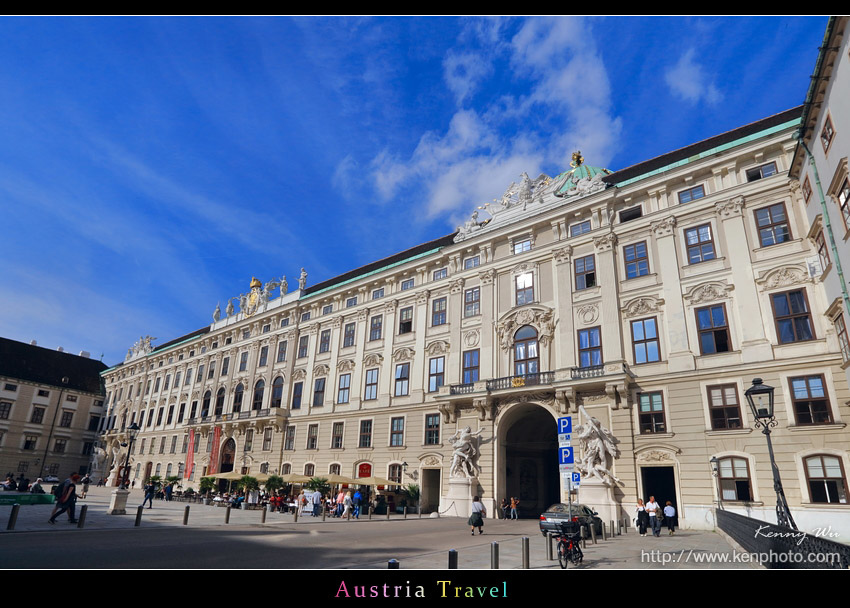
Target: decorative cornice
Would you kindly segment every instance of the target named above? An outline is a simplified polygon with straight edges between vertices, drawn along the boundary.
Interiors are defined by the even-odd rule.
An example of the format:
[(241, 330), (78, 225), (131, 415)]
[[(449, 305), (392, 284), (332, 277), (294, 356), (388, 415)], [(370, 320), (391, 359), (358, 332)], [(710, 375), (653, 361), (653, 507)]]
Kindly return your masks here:
[(342, 359), (338, 361), (337, 366), (338, 371), (345, 372), (349, 372), (354, 370), (355, 364), (354, 360), (348, 359)]
[(605, 235), (600, 236), (593, 239), (594, 246), (597, 251), (601, 252), (608, 251), (613, 249), (617, 242), (617, 236), (612, 232)]
[(412, 359), (415, 351), (411, 348), (407, 347), (402, 347), (393, 352), (393, 361), (403, 361)]
[(565, 247), (557, 248), (552, 250), (552, 257), (555, 262), (560, 263), (569, 262), (571, 258), (573, 250), (572, 246), (568, 245), (563, 246)]
[(327, 376), (329, 371), (329, 366), (323, 363), (316, 365), (313, 370), (314, 377), (318, 377)]
[(374, 353), (365, 355), (363, 362), (366, 367), (372, 367), (380, 365), (383, 361), (383, 356), (377, 353)]
[(480, 272), (479, 273), (479, 278), (482, 285), (492, 284), (494, 280), (496, 275), (496, 270), (490, 269)]
[(292, 381), (301, 381), (305, 379), (307, 375), (306, 369), (301, 368), (293, 371), (292, 374)]
[(465, 282), (463, 278), (458, 278), (451, 282), (450, 287), (450, 293), (455, 294), (459, 293), (463, 290)]
[(659, 311), (661, 306), (665, 303), (663, 299), (650, 296), (636, 298), (628, 302), (621, 310), (625, 318), (629, 318), (643, 315)]
[(657, 238), (673, 235), (677, 224), (676, 216), (668, 216), (668, 217), (650, 224), (651, 229)]
[(764, 291), (776, 288), (806, 283), (811, 281), (806, 267), (802, 265), (788, 265), (771, 269), (763, 273), (755, 281), (761, 291)]
[(723, 281), (710, 281), (702, 283), (691, 288), (684, 294), (684, 298), (691, 304), (699, 304), (712, 302), (730, 298), (730, 292), (734, 289), (734, 285), (728, 285)]
[(738, 196), (727, 200), (716, 203), (715, 206), (716, 213), (723, 219), (741, 216), (743, 212), (743, 208), (745, 204), (745, 200), (743, 196)]
[(443, 340), (437, 340), (430, 343), (425, 349), (429, 355), (434, 356), (448, 353), (450, 349), (449, 343)]

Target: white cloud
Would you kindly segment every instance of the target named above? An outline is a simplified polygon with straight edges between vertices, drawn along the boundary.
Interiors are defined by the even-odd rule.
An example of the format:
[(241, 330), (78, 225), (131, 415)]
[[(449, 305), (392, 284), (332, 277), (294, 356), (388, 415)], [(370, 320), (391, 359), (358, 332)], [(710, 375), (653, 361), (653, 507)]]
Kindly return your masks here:
[(474, 93), (481, 81), (492, 73), (493, 67), (489, 60), (477, 53), (467, 52), (458, 52), (450, 50), (443, 61), (444, 77), (448, 86), (455, 96), (458, 106), (462, 105), (464, 101)]
[(665, 73), (665, 81), (672, 91), (673, 95), (691, 103), (697, 103), (702, 100), (711, 105), (717, 104), (723, 99), (723, 95), (714, 84), (712, 79), (707, 75), (703, 67), (694, 61), (695, 49), (691, 48), (679, 60), (676, 65), (667, 69)]

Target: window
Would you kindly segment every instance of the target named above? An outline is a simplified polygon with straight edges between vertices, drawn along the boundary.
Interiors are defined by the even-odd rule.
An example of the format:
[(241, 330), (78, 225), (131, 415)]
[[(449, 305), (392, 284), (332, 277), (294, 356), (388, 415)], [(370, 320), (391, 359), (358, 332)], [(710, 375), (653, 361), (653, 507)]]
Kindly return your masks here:
[[(265, 324), (262, 328), (262, 333), (268, 333), (270, 330), (271, 325), (269, 324)], [(217, 348), (218, 344), (217, 343), (213, 343), (213, 348)]]
[(395, 417), (391, 419), (391, 423), (390, 446), (395, 447), (399, 447), (404, 445), (404, 417)]
[(619, 214), (619, 223), (623, 223), (637, 219), (642, 216), (642, 207), (639, 205), (634, 207), (620, 211)]
[(344, 330), (343, 347), (350, 347), (355, 345), (355, 339), (356, 323), (350, 323), (345, 325)]
[(578, 330), (579, 356), (579, 367), (585, 368), (588, 367), (594, 367), (602, 365), (601, 331), (600, 327)]
[[(248, 429), (245, 434), (245, 438), (244, 451), (247, 452), (252, 451), (253, 447), (253, 443), (254, 429)], [(208, 442), (208, 450), (209, 452), (210, 443)]]
[(260, 380), (256, 383), (255, 387), (252, 406), (252, 410), (261, 410), (262, 409), (264, 394), (265, 383), (264, 380)]
[(304, 475), (308, 476), (312, 478), (314, 476), (315, 472), (315, 465), (311, 463), (312, 464), (305, 464), (304, 469)]
[(301, 321), (304, 322), (308, 321), (311, 317), (311, 313), (312, 312), (308, 311), (301, 314)]
[(694, 264), (710, 260), (715, 258), (715, 253), (710, 224), (705, 224), (697, 227), (685, 230), (685, 237), (689, 264)]
[(463, 360), (462, 379), (464, 384), (467, 384), (475, 382), (479, 380), (479, 349), (468, 351), (463, 352)]
[(280, 408), (282, 404), (283, 390), (284, 382), (283, 377), (279, 376), (274, 380), (273, 385), (272, 396), (270, 406), (272, 408)]
[(346, 308), (348, 308), (356, 306), (358, 298), (355, 296), (346, 299)]
[(11, 392), (16, 392), (17, 390), (17, 385), (13, 384), (8, 383), (4, 384), (4, 390)]
[(54, 446), (53, 453), (65, 453), (67, 445), (67, 439), (56, 439)]
[(411, 306), (400, 311), (399, 318), (399, 335), (404, 334), (412, 332), (413, 310)]
[(290, 321), (289, 317), (284, 317), (286, 318), (281, 319), (280, 324), (280, 328), (288, 326)]
[(591, 255), (575, 259), (575, 278), (576, 290), (582, 290), (596, 286), (595, 269), (595, 259), (594, 255)]
[(645, 434), (662, 433), (666, 432), (665, 417), (663, 403), (663, 396), (661, 392), (651, 392), (647, 393), (640, 393), (639, 398), (639, 425), (641, 434)]
[(515, 277), (515, 285), (516, 307), (534, 302), (534, 277), (532, 272), (521, 274)]
[(273, 428), (267, 427), (264, 431), (263, 436), (263, 440), (262, 451), (270, 451), (272, 448)]
[(797, 425), (828, 424), (833, 422), (831, 412), (829, 400), (825, 392), (823, 375), (814, 375), (804, 377), (790, 378), (792, 404)]
[(709, 412), (711, 420), (712, 429), (716, 430), (737, 429), (742, 427), (741, 411), (738, 398), (737, 387), (733, 384), (727, 384), (729, 385), (707, 386), (709, 405)]
[(367, 448), (371, 447), (372, 427), (372, 420), (362, 420), (360, 423), (360, 427), (358, 447), (363, 448)]
[(401, 291), (409, 290), (413, 288), (415, 284), (415, 283), (414, 279), (409, 279), (401, 282)]
[(233, 410), (234, 413), (240, 413), (244, 394), (244, 387), (241, 383), (236, 386), (234, 395)]
[(446, 318), (447, 298), (443, 298), (435, 299), (432, 303), (432, 326), (436, 326), (446, 324)]
[(761, 166), (747, 170), (746, 175), (747, 181), (750, 182), (775, 175), (777, 172), (775, 161)]
[(836, 330), (844, 361), (850, 361), (850, 341), (848, 341), (848, 337), (846, 329), (846, 325), (843, 318), (843, 313), (837, 316), (833, 321)]
[(480, 256), (471, 256), (473, 257), (465, 258), (464, 261), (463, 266), (465, 270), (471, 269), (480, 266)]
[(320, 341), (319, 352), (322, 353), (329, 352), (330, 348), (331, 334), (331, 330), (327, 329), (322, 331), (320, 335)]
[(480, 290), (479, 286), (474, 288), (465, 290), (464, 295), (464, 317), (470, 317), (480, 314)]
[(825, 155), (828, 151), (834, 138), (834, 134), (835, 134), (832, 122), (831, 121), (831, 117), (827, 114), (824, 124), (824, 126), (821, 132), (820, 137), (824, 151)]
[(0, 419), (9, 419), (12, 403), (8, 402), (0, 402)]
[(742, 458), (730, 458), (719, 459), (718, 464), (718, 475), (720, 482), (721, 499), (728, 501), (752, 501), (752, 497), (748, 467), (747, 461)]
[(239, 371), (246, 371), (247, 369), (247, 365), (248, 361), (249, 353), (250, 352), (246, 351), (242, 353), (241, 352), (240, 359)]
[(284, 362), (286, 357), (287, 341), (283, 341), (278, 344), (277, 362)]
[(293, 385), (293, 390), (292, 409), (300, 409), (301, 405), (303, 389), (303, 382), (298, 382)]
[(439, 444), (440, 438), (440, 414), (428, 414), (425, 418), (425, 438), (424, 443), (427, 445), (435, 445)]
[(808, 175), (807, 175), (802, 185), (802, 191), (804, 198), (805, 203), (808, 204), (812, 196), (813, 192), (810, 180)]
[(268, 346), (262, 346), (260, 352), (258, 366), (262, 367), (267, 365), (268, 357)]
[(288, 425), (285, 430), (284, 449), (287, 450), (294, 450), (295, 440), (295, 436), (296, 426)]
[(850, 179), (845, 178), (836, 195), (835, 195), (844, 220), (845, 227), (850, 230)]
[(429, 392), (436, 392), (444, 383), (444, 369), (445, 357), (437, 357), (430, 359), (429, 372)]
[(827, 246), (825, 240), (823, 231), (821, 231), (816, 235), (815, 241), (822, 272), (830, 265), (830, 260)]
[(210, 365), (208, 372), (208, 379), (213, 379), (215, 374), (215, 366), (216, 362), (211, 360)]
[[(220, 375), (225, 377), (228, 373), (229, 369), (229, 357), (225, 357), (222, 362), (222, 366)], [(166, 383), (167, 385), (167, 381), (166, 379)]]
[(170, 385), (171, 376), (169, 373), (167, 376), (166, 374), (163, 390), (167, 391), (168, 390)]
[(317, 449), (318, 443), (318, 436), (319, 424), (312, 424), (308, 426), (308, 431), (306, 449)]
[(805, 458), (805, 467), (811, 502), (818, 503), (830, 503), (847, 504), (848, 500), (846, 479), (841, 461), (838, 457), (827, 455), (817, 455)]
[(815, 338), (813, 330), (812, 321), (804, 289), (787, 292), (772, 294), (771, 299), (776, 326), (778, 339), (780, 344), (811, 340)]
[(30, 422), (36, 424), (42, 424), (44, 415), (45, 411), (45, 408), (34, 407), (31, 417)]
[(631, 329), (634, 354), (635, 365), (660, 361), (660, 350), (656, 318), (650, 318), (631, 322)]
[(447, 277), (447, 268), (440, 268), (442, 269), (438, 269), (433, 272), (433, 280), (436, 281)]
[(396, 365), (395, 380), (395, 396), (405, 396), (409, 394), (409, 375), (410, 363), (404, 363)]
[(784, 203), (778, 203), (765, 208), (759, 209), (754, 212), (758, 228), (760, 242), (762, 247), (770, 246), (791, 240), (791, 235), (789, 227)]
[(704, 189), (703, 185), (700, 185), (681, 191), (678, 194), (679, 203), (684, 204), (704, 197), (705, 195)]
[(350, 390), (351, 374), (343, 374), (339, 376), (338, 387), (337, 403), (342, 404), (349, 402)]
[(323, 406), (325, 389), (326, 378), (316, 378), (314, 382), (314, 393), (313, 406), (318, 407)]
[(646, 242), (642, 242), (624, 247), (624, 255), (626, 266), (626, 271), (627, 279), (631, 279), (649, 274)]
[(515, 375), (535, 374), (539, 372), (539, 361), (537, 333), (533, 327), (526, 325), (519, 329), (514, 336), (514, 371)]
[(570, 237), (573, 237), (581, 235), (591, 231), (591, 223), (590, 219), (585, 221), (576, 223), (570, 226)]
[(74, 413), (75, 412), (66, 410), (62, 412), (60, 420), (59, 426), (63, 428), (70, 428), (72, 424)]
[[(191, 384), (191, 379), (193, 375), (193, 369), (189, 368), (187, 371), (185, 379), (185, 385), (187, 385)], [(241, 370), (239, 371), (245, 371), (243, 370), (239, 369)]]
[(307, 357), (308, 353), (309, 336), (306, 335), (299, 338), (298, 354), (298, 358), (302, 358)]
[(336, 449), (341, 449), (343, 446), (343, 440), (344, 422), (334, 422), (332, 426), (332, 435), (331, 448)]
[(380, 340), (382, 336), (382, 315), (378, 315), (371, 318), (370, 325), (370, 341)]
[(92, 442), (84, 442), (81, 454), (84, 455), (92, 455), (93, 453), (94, 443)]
[(381, 288), (373, 290), (372, 295), (372, 300), (380, 299), (380, 298), (384, 297), (384, 288)]
[(38, 437), (34, 435), (26, 435), (25, 438), (23, 448), (25, 450), (35, 450), (36, 448)]
[(724, 304), (695, 309), (701, 354), (705, 355), (732, 351), (725, 308)]
[(329, 305), (325, 305), (322, 310), (322, 314), (324, 315), (331, 314), (333, 310), (333, 306), (334, 305), (330, 304)]
[(366, 382), (364, 396), (364, 400), (372, 400), (377, 399), (378, 379), (378, 368), (372, 369), (366, 371)]
[(531, 238), (526, 238), (519, 241), (515, 241), (513, 244), (513, 254), (516, 255), (531, 250), (532, 246)]

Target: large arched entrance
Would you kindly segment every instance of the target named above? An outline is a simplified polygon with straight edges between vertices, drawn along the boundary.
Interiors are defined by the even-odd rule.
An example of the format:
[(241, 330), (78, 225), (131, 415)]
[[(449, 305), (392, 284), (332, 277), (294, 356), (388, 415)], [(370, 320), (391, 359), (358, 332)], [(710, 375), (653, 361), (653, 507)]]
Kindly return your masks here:
[(526, 518), (536, 518), (552, 504), (560, 501), (561, 485), (558, 468), (557, 453), (558, 448), (556, 419), (550, 411), (536, 404), (520, 403), (512, 407), (499, 422), (500, 467), (499, 476), (500, 495), (496, 499), (516, 497), (520, 498), (520, 516)]
[(227, 473), (233, 471), (236, 451), (236, 445), (234, 439), (231, 437), (225, 441), (221, 451), (220, 468), (220, 473)]

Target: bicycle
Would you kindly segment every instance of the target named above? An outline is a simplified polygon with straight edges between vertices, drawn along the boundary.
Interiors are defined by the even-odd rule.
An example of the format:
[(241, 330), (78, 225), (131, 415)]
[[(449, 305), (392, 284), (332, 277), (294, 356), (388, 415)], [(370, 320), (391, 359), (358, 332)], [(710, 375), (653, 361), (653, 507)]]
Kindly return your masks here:
[(559, 524), (560, 532), (556, 537), (557, 541), (557, 550), (559, 563), (562, 569), (567, 568), (568, 561), (577, 566), (583, 562), (583, 553), (580, 547), (580, 542), (581, 536), (580, 532), (575, 531), (577, 526), (575, 522), (563, 522)]

